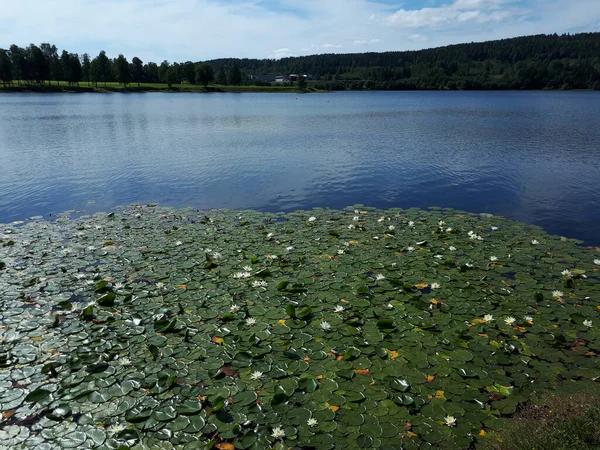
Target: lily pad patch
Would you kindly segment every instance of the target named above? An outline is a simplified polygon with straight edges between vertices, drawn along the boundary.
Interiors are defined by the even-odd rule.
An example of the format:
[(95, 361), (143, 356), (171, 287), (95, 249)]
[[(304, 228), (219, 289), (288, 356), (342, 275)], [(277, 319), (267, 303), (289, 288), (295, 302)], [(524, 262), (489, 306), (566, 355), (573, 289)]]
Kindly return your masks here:
[(378, 210), (361, 206), (340, 211), (321, 209), (278, 214), (249, 211), (176, 209), (133, 205), (114, 212), (48, 222), (37, 218), (11, 228), (11, 244), (0, 248), (0, 443), (11, 448), (345, 448), (468, 448), (500, 417), (512, 414), (535, 393), (569, 383), (598, 380), (600, 293), (598, 254), (573, 240), (547, 235), (541, 228), (497, 217), (443, 209)]

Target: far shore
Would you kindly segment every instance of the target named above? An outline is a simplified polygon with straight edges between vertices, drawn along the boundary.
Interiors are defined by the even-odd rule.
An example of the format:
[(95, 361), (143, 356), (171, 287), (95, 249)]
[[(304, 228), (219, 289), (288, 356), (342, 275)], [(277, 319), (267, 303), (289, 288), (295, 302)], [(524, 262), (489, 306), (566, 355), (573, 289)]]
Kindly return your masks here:
[[(265, 86), (247, 85), (235, 86), (213, 85), (208, 86), (184, 84), (174, 84), (169, 88), (167, 84), (153, 83), (141, 83), (138, 87), (137, 83), (131, 83), (126, 86), (115, 82), (98, 83), (97, 87), (93, 84), (81, 83), (72, 87), (65, 82), (61, 82), (58, 86), (55, 81), (53, 85), (20, 85), (4, 86), (0, 83), (0, 93), (140, 93), (144, 92), (175, 93), (293, 93), (297, 94), (343, 92), (344, 90), (336, 91), (319, 89), (312, 87), (302, 90), (295, 86)], [(412, 92), (475, 92), (479, 91), (488, 92), (494, 91), (507, 92), (538, 91), (554, 91), (567, 92), (572, 91), (599, 92), (594, 90), (578, 89), (495, 89), (483, 90), (479, 89), (467, 90), (453, 90), (445, 89), (425, 90), (405, 89), (403, 90), (346, 90), (360, 92), (368, 91), (375, 92), (393, 92), (397, 91)]]

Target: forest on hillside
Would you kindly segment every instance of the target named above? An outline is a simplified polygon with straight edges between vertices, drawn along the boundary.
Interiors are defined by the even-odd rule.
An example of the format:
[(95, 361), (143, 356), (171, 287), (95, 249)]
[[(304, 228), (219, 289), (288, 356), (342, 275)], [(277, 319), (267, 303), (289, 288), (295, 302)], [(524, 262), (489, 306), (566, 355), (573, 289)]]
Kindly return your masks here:
[(118, 82), (126, 86), (130, 83), (164, 83), (170, 85), (184, 83), (203, 85), (214, 83), (220, 85), (269, 85), (263, 76), (294, 74), (308, 75), (310, 87), (332, 90), (352, 89), (384, 90), (557, 89), (600, 89), (600, 33), (582, 33), (570, 35), (537, 35), (478, 43), (469, 43), (416, 51), (346, 54), (327, 54), (277, 59), (222, 59), (200, 62), (160, 63), (144, 62), (136, 56), (129, 62), (123, 55), (110, 59), (103, 50), (94, 59), (87, 54), (80, 55), (63, 50), (59, 55), (57, 46), (47, 43), (22, 47), (14, 44), (5, 49), (0, 48), (0, 80), (5, 86), (24, 85), (44, 86), (55, 81), (66, 81), (73, 85)]

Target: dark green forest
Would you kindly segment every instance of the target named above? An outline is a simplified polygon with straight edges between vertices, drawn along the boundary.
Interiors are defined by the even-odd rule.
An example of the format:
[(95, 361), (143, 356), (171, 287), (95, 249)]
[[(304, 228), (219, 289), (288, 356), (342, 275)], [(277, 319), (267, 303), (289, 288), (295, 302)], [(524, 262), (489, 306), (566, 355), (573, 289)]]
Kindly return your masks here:
[[(293, 74), (308, 75), (308, 87), (331, 90), (448, 90), (495, 89), (600, 89), (600, 32), (568, 35), (538, 35), (478, 43), (469, 43), (416, 51), (348, 54), (327, 54), (278, 59), (220, 59), (202, 62), (162, 63), (144, 62), (135, 56), (130, 62), (122, 54), (111, 60), (103, 50), (93, 58), (87, 54), (79, 55), (63, 50), (60, 54), (56, 46), (46, 43), (24, 47), (13, 45), (6, 49), (0, 49), (0, 79), (5, 86), (51, 86), (52, 82), (65, 81), (74, 86), (84, 83), (96, 86), (109, 82), (117, 82), (126, 86), (131, 83), (164, 83), (168, 85), (186, 83), (206, 86), (211, 83), (236, 86), (271, 84), (256, 79), (258, 74), (271, 76)], [(299, 81), (304, 85), (305, 79)]]

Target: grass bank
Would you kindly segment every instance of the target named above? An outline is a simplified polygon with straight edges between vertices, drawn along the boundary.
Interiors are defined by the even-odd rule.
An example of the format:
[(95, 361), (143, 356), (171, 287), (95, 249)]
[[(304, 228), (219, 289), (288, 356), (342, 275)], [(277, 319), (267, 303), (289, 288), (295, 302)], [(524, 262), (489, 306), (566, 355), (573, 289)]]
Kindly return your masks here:
[(137, 83), (132, 83), (125, 87), (121, 83), (112, 82), (93, 84), (81, 83), (77, 86), (71, 86), (66, 82), (54, 82), (50, 85), (37, 86), (35, 85), (22, 85), (20, 86), (15, 83), (13, 86), (4, 86), (0, 85), (0, 92), (41, 92), (45, 93), (64, 92), (72, 92), (76, 93), (91, 92), (96, 92), (100, 93), (111, 92), (131, 93), (140, 92), (195, 92), (199, 93), (218, 92), (258, 92), (289, 93), (312, 92), (327, 92), (311, 88), (305, 91), (300, 91), (296, 86), (234, 86), (212, 85), (205, 87), (200, 85), (180, 84), (173, 84), (169, 90), (168, 85), (160, 83), (141, 83), (138, 87)]

